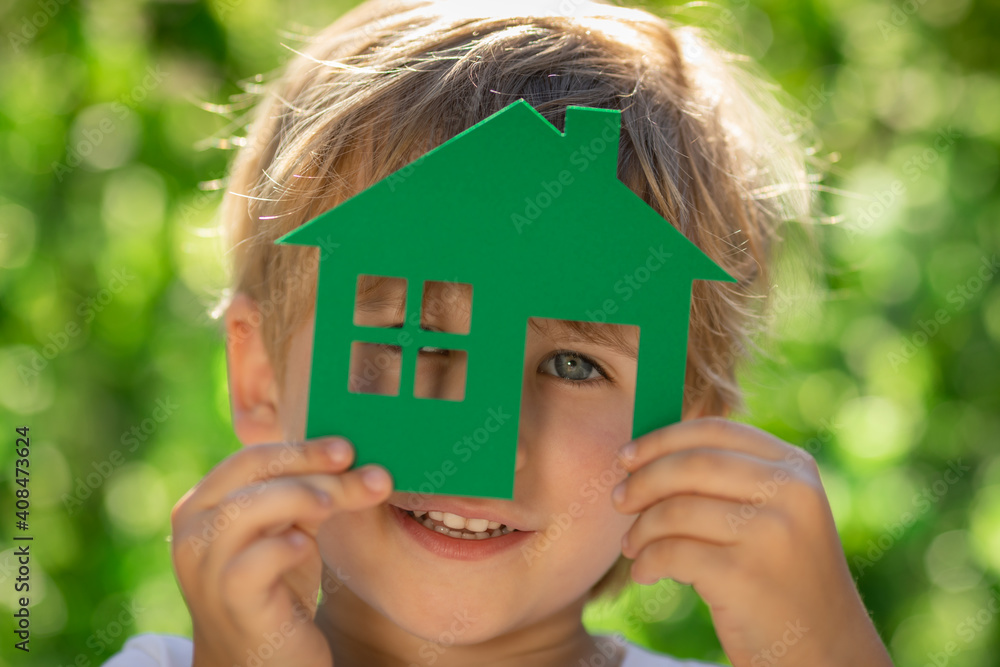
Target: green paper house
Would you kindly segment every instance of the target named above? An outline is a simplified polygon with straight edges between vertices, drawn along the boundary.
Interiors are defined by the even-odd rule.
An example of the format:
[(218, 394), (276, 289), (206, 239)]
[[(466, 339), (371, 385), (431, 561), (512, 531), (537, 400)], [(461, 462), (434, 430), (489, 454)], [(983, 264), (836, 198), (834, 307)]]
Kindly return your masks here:
[[(520, 99), (434, 149), (411, 164), (275, 241), (280, 244), (337, 247), (320, 261), (306, 438), (343, 434), (356, 446), (356, 466), (377, 462), (391, 471), (397, 491), (513, 499), (515, 458), (529, 317), (636, 325), (641, 331), (632, 437), (681, 419), (692, 280), (735, 281), (617, 178), (620, 111), (568, 106), (562, 133), (526, 102)], [(406, 279), (403, 328), (355, 325), (355, 302), (360, 275)], [(464, 352), (466, 378), (462, 400), (414, 396), (414, 378), (420, 347)], [(433, 281), (471, 285), (471, 313), (467, 333), (422, 329), (420, 311), (424, 287)], [(380, 345), (398, 352), (399, 383), (397, 394), (356, 392), (348, 384), (354, 342)]]

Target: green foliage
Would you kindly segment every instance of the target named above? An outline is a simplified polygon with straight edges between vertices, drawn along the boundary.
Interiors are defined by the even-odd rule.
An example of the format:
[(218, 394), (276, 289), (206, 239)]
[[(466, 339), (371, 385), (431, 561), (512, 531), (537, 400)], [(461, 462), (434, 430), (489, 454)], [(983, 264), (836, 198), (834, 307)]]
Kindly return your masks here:
[[(168, 556), (169, 510), (211, 467), (239, 446), (230, 424), (222, 337), (208, 312), (224, 278), (214, 216), (229, 152), (211, 146), (210, 137), (230, 135), (229, 118), (199, 108), (199, 102), (221, 103), (241, 91), (236, 83), (272, 71), (299, 42), (293, 34), (325, 25), (352, 4), (223, 0), (207, 3), (73, 3), (9, 0), (0, 4), (0, 422), (12, 446), (3, 448), (2, 525), (14, 533), (14, 427), (31, 428), (32, 641), (30, 658), (13, 649), (9, 630), (0, 649), (0, 664), (99, 664), (131, 634), (148, 631), (190, 634), (190, 621)], [(832, 161), (821, 200), (832, 221), (813, 230), (819, 252), (807, 253), (794, 227), (774, 281), (773, 334), (761, 340), (769, 355), (742, 374), (751, 410), (740, 418), (812, 451), (819, 461), (849, 563), (874, 620), (900, 667), (925, 665), (954, 645), (949, 666), (983, 665), (1000, 652), (1000, 625), (988, 606), (1000, 572), (1000, 287), (997, 283), (1000, 86), (994, 43), (1000, 10), (991, 2), (737, 1), (679, 11), (738, 51), (754, 56), (790, 94), (801, 117), (816, 124), (821, 156)], [(587, 624), (678, 655), (725, 661), (703, 605), (690, 588), (665, 581), (653, 587), (633, 587), (615, 604), (589, 607)], [(0, 545), (0, 597), (6, 613), (15, 608), (13, 541)]]

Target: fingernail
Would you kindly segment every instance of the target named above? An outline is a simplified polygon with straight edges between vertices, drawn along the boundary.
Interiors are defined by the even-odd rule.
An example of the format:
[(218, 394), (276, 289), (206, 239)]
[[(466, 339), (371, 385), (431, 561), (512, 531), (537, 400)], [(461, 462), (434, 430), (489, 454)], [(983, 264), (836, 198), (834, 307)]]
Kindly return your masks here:
[(337, 439), (328, 444), (327, 450), (330, 457), (334, 463), (342, 463), (348, 459), (350, 452), (350, 446), (344, 439)]
[(387, 474), (382, 468), (373, 467), (364, 471), (362, 475), (362, 480), (365, 486), (370, 490), (374, 492), (379, 492), (385, 489), (389, 482)]
[(630, 460), (635, 456), (636, 446), (634, 442), (630, 442), (624, 446), (620, 449), (619, 453), (622, 458), (626, 460)]
[(615, 487), (612, 493), (612, 497), (616, 504), (621, 504), (625, 497), (625, 486), (624, 481)]
[(305, 544), (306, 538), (302, 532), (295, 530), (289, 535), (288, 540), (292, 545), (297, 547)]

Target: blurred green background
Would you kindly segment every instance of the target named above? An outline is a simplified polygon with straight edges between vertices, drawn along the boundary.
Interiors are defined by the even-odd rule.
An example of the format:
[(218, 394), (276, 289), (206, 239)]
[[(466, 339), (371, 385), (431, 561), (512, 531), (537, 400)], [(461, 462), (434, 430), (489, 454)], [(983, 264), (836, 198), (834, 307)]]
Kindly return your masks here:
[[(230, 152), (212, 138), (229, 136), (237, 120), (202, 108), (243, 92), (237, 83), (274, 70), (306, 34), (332, 21), (354, 2), (227, 0), (212, 2), (0, 1), (0, 416), (9, 446), (2, 447), (0, 598), (4, 612), (0, 665), (100, 664), (132, 634), (150, 631), (190, 635), (190, 619), (174, 578), (167, 541), (170, 507), (210, 469), (239, 446), (230, 425), (222, 340), (208, 310), (223, 281), (221, 244), (212, 225)], [(751, 410), (740, 418), (812, 451), (818, 457), (847, 557), (865, 601), (898, 666), (998, 664), (1000, 624), (988, 601), (1000, 598), (1000, 330), (998, 148), (1000, 141), (999, 7), (994, 3), (953, 0), (774, 2), (650, 6), (658, 12), (677, 12), (760, 63), (788, 93), (799, 118), (817, 124), (821, 155), (833, 161), (822, 198), (828, 224), (816, 225), (819, 257), (788, 254), (775, 278), (774, 335), (761, 337), (769, 358), (742, 374)], [(652, 587), (632, 587), (616, 602), (588, 607), (586, 621), (593, 630), (625, 632), (631, 640), (672, 654), (725, 662), (705, 606), (689, 588), (664, 581)], [(14, 565), (13, 446), (17, 425), (31, 428), (32, 650), (28, 656), (13, 649)]]

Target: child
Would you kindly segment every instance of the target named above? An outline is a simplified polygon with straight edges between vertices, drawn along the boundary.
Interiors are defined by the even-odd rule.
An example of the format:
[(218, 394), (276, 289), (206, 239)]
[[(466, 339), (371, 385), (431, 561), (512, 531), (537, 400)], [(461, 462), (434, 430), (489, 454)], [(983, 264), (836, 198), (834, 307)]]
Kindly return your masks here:
[[(172, 514), (173, 565), (193, 620), (193, 640), (154, 634), (134, 636), (106, 665), (219, 667), (269, 665), (296, 667), (686, 665), (613, 636), (591, 636), (580, 621), (586, 601), (618, 592), (630, 579), (648, 585), (664, 577), (692, 585), (709, 606), (717, 635), (732, 665), (892, 665), (851, 579), (815, 462), (807, 453), (755, 428), (724, 419), (742, 404), (733, 368), (747, 345), (752, 300), (759, 300), (777, 222), (808, 217), (810, 201), (803, 149), (790, 137), (779, 107), (758, 82), (743, 76), (692, 29), (675, 27), (648, 13), (585, 0), (542, 2), (369, 0), (318, 35), (271, 87), (271, 99), (259, 107), (230, 178), (223, 214), (232, 245), (234, 280), (225, 319), (233, 423), (244, 448), (225, 459), (177, 503)], [(683, 420), (629, 442), (636, 372), (634, 327), (534, 320), (527, 338), (513, 501), (401, 493), (378, 464), (350, 470), (354, 444), (335, 437), (304, 441), (318, 256), (338, 249), (274, 245), (274, 240), (390, 174), (517, 99), (524, 99), (561, 130), (567, 105), (622, 110), (618, 177), (740, 282), (694, 284)], [(402, 314), (402, 281), (382, 278), (360, 285), (357, 317), (390, 327)], [(459, 327), (469, 319), (468, 293), (428, 294)], [(589, 263), (614, 250), (576, 237), (552, 252), (574, 252)], [(353, 377), (353, 390), (379, 392), (398, 367), (385, 362), (381, 377)], [(574, 502), (583, 507), (556, 539), (540, 540)], [(449, 371), (426, 389), (446, 395), (462, 389)], [(438, 358), (447, 372), (461, 362)]]

